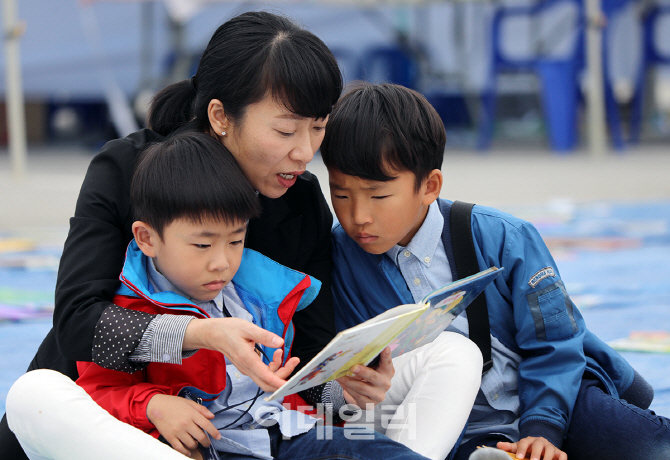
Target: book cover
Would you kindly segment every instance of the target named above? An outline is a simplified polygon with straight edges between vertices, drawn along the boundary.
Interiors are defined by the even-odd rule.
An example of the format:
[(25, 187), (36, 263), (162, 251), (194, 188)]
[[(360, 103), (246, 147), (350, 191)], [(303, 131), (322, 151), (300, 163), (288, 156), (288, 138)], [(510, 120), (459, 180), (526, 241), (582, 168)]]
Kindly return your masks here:
[(392, 348), (392, 358), (431, 342), (467, 307), (502, 270), (493, 267), (474, 275), (454, 282), (432, 292), (419, 303), (402, 305), (390, 309), (358, 325), (338, 333), (325, 348), (281, 387), (265, 400), (272, 400), (307, 389), (349, 374), (352, 367), (357, 364), (368, 365), (387, 345)]

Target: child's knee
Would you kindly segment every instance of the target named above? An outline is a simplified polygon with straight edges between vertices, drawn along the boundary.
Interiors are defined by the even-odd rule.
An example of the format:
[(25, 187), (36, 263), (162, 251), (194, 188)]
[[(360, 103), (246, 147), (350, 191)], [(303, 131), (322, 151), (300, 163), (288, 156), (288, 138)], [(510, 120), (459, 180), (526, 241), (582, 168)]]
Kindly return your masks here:
[(451, 332), (442, 332), (435, 341), (435, 348), (430, 352), (436, 354), (441, 357), (467, 369), (475, 369), (481, 376), (481, 369), (483, 365), (483, 360), (481, 352), (475, 343), (468, 338), (460, 334)]

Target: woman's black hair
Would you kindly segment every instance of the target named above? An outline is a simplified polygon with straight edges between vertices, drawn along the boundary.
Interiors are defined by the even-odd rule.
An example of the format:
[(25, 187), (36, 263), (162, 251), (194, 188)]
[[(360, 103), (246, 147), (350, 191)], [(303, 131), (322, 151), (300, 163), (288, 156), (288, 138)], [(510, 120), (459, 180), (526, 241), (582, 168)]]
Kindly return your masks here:
[(183, 218), (198, 223), (210, 218), (230, 224), (247, 221), (260, 215), (261, 207), (257, 193), (245, 177), (234, 158), (225, 146), (212, 136), (198, 131), (183, 131), (162, 142), (150, 145), (139, 158), (133, 176), (130, 193), (134, 219), (148, 223), (162, 238), (165, 227), (177, 219)]
[(415, 175), (415, 187), (417, 191), (433, 169), (441, 169), (446, 141), (445, 128), (439, 115), (426, 99), (416, 91), (394, 84), (374, 84), (358, 82), (337, 102), (329, 119), (324, 139), (321, 145), (321, 156), (327, 168), (367, 180), (384, 182), (395, 178), (394, 173), (408, 171)]
[(312, 33), (299, 27), (287, 18), (268, 12), (246, 12), (229, 20), (217, 29), (203, 53), (195, 77), (169, 86), (154, 96), (146, 124), (158, 134), (167, 135), (185, 126), (205, 132), (211, 131), (207, 111), (209, 102), (213, 99), (221, 100), (227, 117), (240, 122), (248, 105), (259, 101), (268, 93), (294, 113), (304, 117), (324, 118), (330, 113), (342, 90), (342, 76), (336, 60), (326, 45)]

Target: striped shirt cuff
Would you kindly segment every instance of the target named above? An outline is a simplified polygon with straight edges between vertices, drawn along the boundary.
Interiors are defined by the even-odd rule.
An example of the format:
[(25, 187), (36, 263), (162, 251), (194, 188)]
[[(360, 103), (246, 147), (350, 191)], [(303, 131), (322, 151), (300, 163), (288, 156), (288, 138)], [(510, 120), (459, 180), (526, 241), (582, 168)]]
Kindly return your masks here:
[(192, 356), (197, 350), (182, 351), (182, 347), (185, 335), (185, 331), (189, 323), (195, 317), (184, 315), (167, 315), (157, 315), (149, 324), (136, 349), (129, 357), (129, 361), (136, 362), (157, 362), (175, 364), (181, 364), (183, 359)]

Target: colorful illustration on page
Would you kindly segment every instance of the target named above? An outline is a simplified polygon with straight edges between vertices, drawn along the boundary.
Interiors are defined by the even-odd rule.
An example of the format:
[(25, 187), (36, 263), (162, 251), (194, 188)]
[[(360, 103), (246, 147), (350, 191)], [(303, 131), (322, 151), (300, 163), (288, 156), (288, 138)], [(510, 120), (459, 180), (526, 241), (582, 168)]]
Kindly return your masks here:
[(445, 321), (440, 321), (440, 318), (449, 313), (452, 308), (459, 304), (463, 299), (467, 291), (459, 291), (437, 303), (434, 307), (432, 306), (422, 315), (415, 320), (413, 325), (409, 327), (391, 342), (390, 346), (393, 357), (399, 356), (405, 352), (421, 346), (431, 341), (440, 333), (444, 330), (449, 323), (442, 325)]

